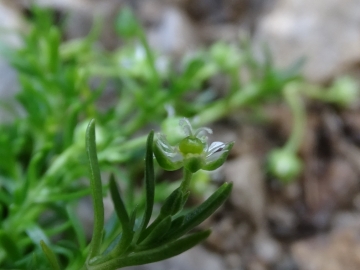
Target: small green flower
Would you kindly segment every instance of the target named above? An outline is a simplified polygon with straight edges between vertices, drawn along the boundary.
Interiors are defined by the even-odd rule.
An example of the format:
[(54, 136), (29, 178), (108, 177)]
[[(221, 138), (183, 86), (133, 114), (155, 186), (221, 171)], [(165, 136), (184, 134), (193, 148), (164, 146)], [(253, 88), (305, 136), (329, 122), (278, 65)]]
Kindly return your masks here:
[(214, 142), (209, 146), (207, 142), (207, 133), (211, 134), (212, 130), (208, 128), (200, 128), (194, 131), (190, 123), (186, 118), (182, 118), (179, 123), (183, 130), (186, 137), (181, 140), (177, 145), (173, 146), (169, 144), (164, 134), (158, 132), (154, 145), (154, 154), (160, 166), (166, 170), (170, 171), (179, 169), (183, 166), (189, 171), (193, 173), (201, 169), (210, 171), (219, 168), (225, 161), (234, 143), (232, 142), (228, 143)]

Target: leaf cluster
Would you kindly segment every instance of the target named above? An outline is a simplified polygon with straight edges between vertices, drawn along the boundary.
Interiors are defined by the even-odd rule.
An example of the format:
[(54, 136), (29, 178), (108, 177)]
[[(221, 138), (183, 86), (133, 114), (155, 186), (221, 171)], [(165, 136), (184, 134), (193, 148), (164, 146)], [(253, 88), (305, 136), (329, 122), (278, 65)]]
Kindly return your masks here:
[(92, 196), (94, 201), (94, 215), (95, 223), (93, 235), (87, 262), (88, 269), (115, 269), (127, 266), (144, 264), (166, 259), (179, 254), (189, 249), (203, 240), (209, 235), (210, 231), (206, 230), (189, 234), (188, 233), (212, 214), (226, 199), (230, 193), (232, 184), (224, 184), (205, 201), (201, 205), (186, 213), (181, 212), (189, 194), (178, 188), (166, 199), (156, 219), (149, 225), (151, 218), (154, 204), (155, 184), (153, 153), (153, 141), (154, 133), (150, 132), (147, 139), (145, 166), (145, 192), (146, 201), (145, 210), (140, 223), (136, 224), (136, 209), (129, 216), (114, 177), (110, 177), (110, 193), (115, 207), (115, 211), (122, 228), (122, 232), (115, 236), (113, 242), (101, 253), (101, 246), (104, 224), (101, 183), (96, 154), (95, 135), (95, 125), (93, 120), (88, 126), (86, 142), (90, 168)]

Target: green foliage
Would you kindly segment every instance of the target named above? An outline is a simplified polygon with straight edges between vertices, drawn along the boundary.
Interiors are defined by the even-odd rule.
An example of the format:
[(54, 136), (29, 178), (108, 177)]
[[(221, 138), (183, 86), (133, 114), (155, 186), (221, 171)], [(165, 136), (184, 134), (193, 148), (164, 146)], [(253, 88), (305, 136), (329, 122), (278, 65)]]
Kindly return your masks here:
[[(145, 210), (139, 226), (130, 218), (117, 187), (114, 177), (110, 178), (110, 191), (116, 214), (123, 230), (111, 240), (111, 244), (105, 248), (105, 252), (101, 252), (102, 243), (108, 240), (103, 238), (104, 224), (104, 218), (101, 181), (98, 162), (96, 156), (95, 129), (94, 119), (89, 124), (86, 135), (86, 148), (88, 154), (92, 194), (94, 209), (94, 228), (86, 263), (87, 269), (115, 269), (127, 266), (144, 264), (166, 259), (179, 254), (197, 244), (208, 236), (210, 231), (206, 230), (195, 233), (186, 234), (211, 215), (224, 201), (230, 193), (232, 185), (226, 183), (203, 203), (192, 211), (186, 214), (178, 214), (182, 209), (188, 197), (189, 193), (180, 188), (176, 189), (165, 201), (157, 218), (148, 226), (152, 214), (154, 203), (155, 180), (153, 158), (153, 146), (154, 132), (150, 132), (147, 141), (145, 164), (145, 193), (146, 201)], [(52, 251), (42, 242), (43, 249), (54, 269), (57, 263)]]
[[(152, 262), (174, 256), (192, 247), (207, 237), (209, 231), (187, 234), (210, 215), (225, 201), (231, 190), (231, 184), (224, 184), (201, 205), (187, 212), (182, 210), (188, 198), (194, 171), (213, 170), (224, 164), (233, 143), (207, 146), (201, 132), (207, 129), (192, 130), (192, 126), (199, 127), (220, 119), (243, 108), (259, 108), (266, 102), (285, 99), (294, 114), (294, 131), (285, 147), (296, 158), (304, 122), (304, 110), (300, 99), (304, 96), (347, 107), (358, 94), (357, 86), (349, 79), (340, 80), (326, 90), (303, 83), (298, 76), (301, 61), (281, 71), (274, 66), (268, 52), (264, 62), (256, 60), (247, 39), (240, 44), (217, 43), (176, 63), (150, 49), (143, 29), (129, 9), (123, 9), (116, 21), (116, 31), (124, 40), (124, 44), (112, 52), (104, 51), (94, 44), (100, 31), (97, 21), (86, 38), (65, 41), (61, 29), (55, 25), (51, 11), (33, 7), (28, 33), (23, 36), (23, 46), (17, 49), (0, 45), (1, 52), (17, 71), (20, 88), (16, 98), (19, 111), (0, 103), (13, 116), (13, 121), (0, 124), (0, 269), (57, 269), (59, 264), (71, 270), (82, 269), (85, 261), (89, 269), (105, 269)], [(94, 229), (90, 246), (77, 211), (79, 199), (92, 195), (94, 203)], [(163, 169), (174, 170), (183, 167), (184, 177), (178, 188), (168, 183), (155, 184), (152, 151)], [(116, 211), (109, 220), (104, 221), (103, 196), (109, 191)], [(219, 74), (227, 80), (229, 86), (221, 96), (209, 82)], [(143, 159), (145, 152), (145, 193), (139, 196), (135, 182), (138, 170), (144, 168)], [(98, 106), (109, 86), (116, 89), (112, 99), (103, 109)], [(166, 142), (158, 135), (143, 135), (150, 126), (161, 131), (167, 138)], [(184, 135), (178, 124), (183, 117), (190, 118)], [(112, 175), (108, 185), (101, 182), (100, 173)], [(189, 144), (189, 136), (203, 146)], [(158, 203), (162, 204), (160, 212), (153, 211)], [(90, 165), (90, 186), (83, 179), (89, 176)], [(126, 196), (120, 196), (119, 186)], [(181, 142), (181, 150), (176, 146)]]

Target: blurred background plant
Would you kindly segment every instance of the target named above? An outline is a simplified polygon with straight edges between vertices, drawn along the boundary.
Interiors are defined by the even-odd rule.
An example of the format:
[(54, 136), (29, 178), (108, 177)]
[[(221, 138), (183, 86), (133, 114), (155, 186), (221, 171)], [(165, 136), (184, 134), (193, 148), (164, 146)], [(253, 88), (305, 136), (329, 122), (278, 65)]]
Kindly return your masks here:
[[(247, 120), (262, 123), (270, 122), (266, 114), (266, 105), (286, 101), (293, 116), (291, 135), (278, 143), (267, 159), (268, 163), (261, 167), (280, 183), (290, 183), (300, 177), (304, 166), (299, 153), (306, 129), (307, 116), (304, 100), (329, 103), (338, 108), (347, 108), (358, 98), (358, 86), (350, 77), (342, 77), (327, 87), (320, 86), (304, 81), (300, 73), (303, 62), (302, 58), (285, 68), (280, 69), (275, 65), (268, 47), (262, 46), (263, 60), (257, 59), (248, 36), (240, 38), (237, 43), (216, 42), (208, 48), (199, 49), (177, 60), (161, 54), (150, 47), (144, 29), (129, 7), (122, 8), (115, 21), (115, 30), (124, 43), (110, 51), (103, 49), (97, 41), (102, 29), (106, 27), (100, 20), (94, 22), (91, 32), (84, 38), (66, 39), (63, 32), (66, 20), (58, 20), (52, 11), (34, 6), (29, 9), (28, 28), (22, 35), (22, 44), (18, 49), (1, 43), (2, 54), (17, 72), (19, 91), (16, 96), (17, 109), (2, 101), (1, 106), (13, 119), (0, 125), (0, 214), (1, 220), (0, 243), (0, 267), (26, 267), (30, 261), (42, 262), (43, 258), (39, 239), (43, 239), (60, 257), (64, 265), (71, 265), (76, 253), (85, 249), (87, 240), (77, 213), (79, 200), (91, 193), (87, 181), (83, 180), (87, 173), (84, 139), (87, 124), (93, 117), (97, 122), (97, 142), (99, 165), (102, 172), (115, 174), (125, 195), (125, 206), (131, 209), (138, 204), (143, 208), (145, 199), (138, 192), (137, 180), (143, 167), (142, 163), (147, 131), (152, 128), (160, 130), (166, 134), (170, 143), (175, 144), (179, 139), (177, 124), (182, 116), (188, 117), (196, 128), (238, 114), (241, 110), (252, 112)], [(211, 176), (200, 173), (197, 177), (207, 184), (200, 188), (194, 182), (192, 187), (200, 196), (208, 193)], [(156, 198), (157, 202), (162, 202), (173, 188), (172, 183), (160, 182)], [(213, 86), (212, 81), (221, 75), (225, 83), (220, 92)]]

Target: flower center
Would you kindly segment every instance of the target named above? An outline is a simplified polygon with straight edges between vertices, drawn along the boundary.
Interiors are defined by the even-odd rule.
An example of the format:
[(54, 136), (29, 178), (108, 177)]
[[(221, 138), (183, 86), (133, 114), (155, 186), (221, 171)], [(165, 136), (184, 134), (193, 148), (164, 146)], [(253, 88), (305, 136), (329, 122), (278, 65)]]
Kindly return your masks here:
[(192, 154), (200, 154), (202, 153), (204, 149), (204, 145), (202, 141), (195, 137), (189, 136), (180, 141), (179, 145), (179, 149), (180, 151), (183, 155)]

